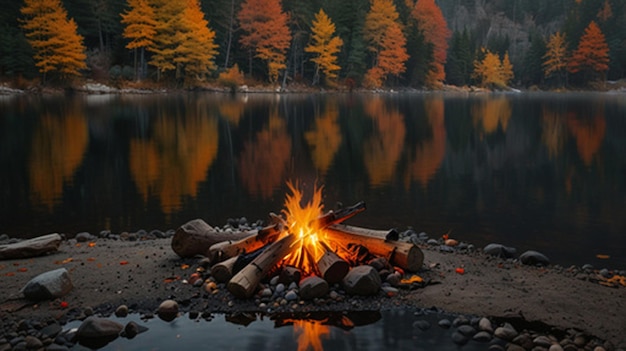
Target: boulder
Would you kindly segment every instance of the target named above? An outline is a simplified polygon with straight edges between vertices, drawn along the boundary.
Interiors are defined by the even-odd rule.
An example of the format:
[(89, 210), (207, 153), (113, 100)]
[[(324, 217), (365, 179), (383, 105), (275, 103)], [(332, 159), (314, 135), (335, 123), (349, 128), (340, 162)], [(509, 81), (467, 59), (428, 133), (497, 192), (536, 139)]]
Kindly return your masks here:
[(535, 251), (530, 250), (525, 252), (520, 255), (520, 261), (524, 264), (529, 265), (533, 265), (544, 266), (549, 265), (550, 261), (548, 257), (541, 253), (536, 251)]
[(381, 280), (378, 273), (374, 267), (367, 265), (363, 265), (352, 268), (344, 278), (342, 282), (345, 290), (348, 294), (355, 295), (373, 295), (377, 294), (381, 287)]
[(39, 256), (50, 252), (57, 251), (63, 237), (56, 233), (46, 235), (10, 244), (0, 245), (0, 260), (26, 258)]
[(73, 286), (67, 270), (64, 268), (60, 268), (55, 270), (46, 272), (39, 275), (32, 279), (23, 287), (21, 291), (27, 299), (37, 301), (45, 300), (62, 297), (69, 293), (73, 288)]
[(508, 247), (501, 244), (494, 243), (490, 243), (492, 244), (489, 244), (483, 248), (483, 252), (490, 255), (503, 258), (512, 258), (514, 257), (516, 253), (516, 249), (512, 247)]
[(108, 319), (90, 316), (81, 323), (76, 333), (76, 338), (81, 345), (93, 348), (100, 348), (117, 338), (124, 327), (122, 324)]

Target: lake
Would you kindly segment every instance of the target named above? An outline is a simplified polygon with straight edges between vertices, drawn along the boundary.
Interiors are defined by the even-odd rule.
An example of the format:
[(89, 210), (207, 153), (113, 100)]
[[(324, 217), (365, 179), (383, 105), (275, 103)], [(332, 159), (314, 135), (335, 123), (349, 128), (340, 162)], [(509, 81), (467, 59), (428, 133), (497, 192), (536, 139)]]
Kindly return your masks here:
[(518, 248), (518, 253), (531, 249), (542, 251), (555, 263), (565, 265), (590, 263), (597, 267), (626, 269), (626, 95), (590, 93), (450, 94), (428, 93), (341, 94), (264, 94), (228, 95), (208, 93), (140, 95), (0, 96), (0, 185), (0, 232), (24, 239), (57, 231), (72, 236), (83, 230), (96, 234), (105, 229), (115, 232), (175, 228), (192, 219), (201, 218), (211, 225), (223, 226), (229, 218), (245, 217), (251, 222), (282, 211), (288, 181), (297, 182), (308, 191), (316, 184), (323, 185), (326, 210), (364, 200), (368, 210), (349, 220), (351, 224), (375, 228), (423, 231), (436, 238), (448, 232), (451, 237), (481, 247), (493, 241)]

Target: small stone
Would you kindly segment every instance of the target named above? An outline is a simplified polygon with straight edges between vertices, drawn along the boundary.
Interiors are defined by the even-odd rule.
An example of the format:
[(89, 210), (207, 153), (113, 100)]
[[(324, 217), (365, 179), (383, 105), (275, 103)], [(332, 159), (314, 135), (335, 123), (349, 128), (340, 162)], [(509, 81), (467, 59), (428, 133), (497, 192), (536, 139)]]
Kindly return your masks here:
[(399, 292), (400, 291), (396, 288), (389, 286), (383, 286), (382, 289), (385, 293), (387, 296), (391, 297), (397, 295)]
[(575, 345), (581, 348), (585, 346), (587, 342), (587, 340), (585, 336), (583, 335), (577, 335), (574, 339), (573, 341)]
[(447, 329), (451, 327), (452, 326), (452, 322), (448, 319), (441, 319), (443, 320), (439, 320), (438, 325), (442, 328)]
[(605, 278), (611, 278), (613, 275), (608, 269), (604, 268), (599, 271), (600, 275), (604, 277)]
[(487, 331), (480, 331), (474, 335), (472, 339), (479, 342), (487, 342), (491, 340), (492, 338), (492, 334)]
[(513, 326), (508, 323), (505, 323), (504, 326), (496, 328), (494, 332), (494, 336), (504, 340), (510, 341), (518, 335), (518, 333)]
[(379, 271), (389, 266), (389, 264), (386, 258), (382, 257), (378, 257), (369, 261), (368, 264), (369, 265), (373, 267), (378, 271)]
[(413, 323), (413, 327), (423, 331), (429, 330), (431, 326), (430, 322), (429, 322), (425, 320), (418, 320)]
[(44, 346), (41, 340), (33, 336), (29, 335), (25, 337), (24, 341), (28, 350), (33, 350), (41, 348)]
[(508, 247), (501, 244), (494, 243), (490, 243), (483, 248), (483, 252), (489, 255), (504, 258), (510, 258), (514, 257), (516, 253), (516, 249), (512, 247)]
[(533, 340), (529, 335), (524, 333), (519, 335), (514, 338), (513, 337), (512, 343), (521, 346), (525, 349), (529, 350), (533, 348), (534, 345)]
[(128, 306), (124, 305), (121, 305), (117, 307), (115, 311), (115, 315), (118, 317), (126, 317), (128, 314)]
[(507, 351), (525, 351), (527, 350), (523, 347), (515, 344), (508, 344), (506, 350)]
[(340, 296), (339, 295), (335, 290), (332, 290), (329, 294), (329, 298), (333, 300), (338, 300)]
[(126, 338), (130, 339), (134, 338), (138, 333), (139, 335), (139, 328), (137, 323), (132, 321), (129, 321), (124, 328), (123, 333), (123, 334)]
[(491, 333), (493, 333), (493, 327), (491, 322), (488, 318), (484, 318), (484, 317), (480, 319), (478, 324), (479, 330), (484, 331)]
[(470, 322), (468, 318), (462, 315), (461, 315), (454, 319), (454, 320), (452, 324), (455, 327), (460, 327), (458, 326), (469, 324)]
[(87, 306), (83, 308), (83, 314), (88, 317), (88, 316), (92, 316), (94, 313), (93, 308), (89, 306)]
[(593, 351), (606, 351), (604, 347), (598, 346), (596, 346)]
[(265, 288), (261, 290), (260, 295), (262, 297), (271, 297), (273, 294), (271, 289), (269, 288)]
[(298, 294), (293, 290), (289, 290), (285, 295), (285, 300), (288, 301), (294, 301), (298, 299)]
[(472, 337), (477, 332), (475, 328), (470, 325), (466, 324), (464, 325), (462, 325), (457, 328), (457, 332), (458, 332), (468, 337)]
[[(553, 344), (549, 347), (549, 351), (563, 351), (563, 349), (561, 345), (557, 344)], [(594, 351), (596, 351), (595, 349)]]
[(427, 240), (427, 244), (433, 246), (439, 245), (439, 241), (435, 239), (432, 238)]
[(80, 340), (85, 339), (95, 339), (111, 337), (117, 337), (124, 327), (123, 325), (117, 322), (103, 318), (94, 317), (89, 317), (82, 322), (77, 331), (76, 337)]
[(179, 306), (177, 302), (173, 300), (164, 300), (160, 305), (157, 310), (157, 315), (163, 320), (168, 322), (173, 320), (177, 317), (179, 310)]
[(91, 234), (87, 232), (83, 232), (76, 234), (75, 238), (77, 242), (84, 242), (91, 241), (96, 239), (96, 237)]
[(276, 285), (275, 292), (279, 294), (285, 291), (285, 285), (282, 283), (280, 283)]
[(329, 289), (328, 283), (323, 279), (319, 277), (315, 276), (311, 276), (304, 279), (300, 282), (300, 287), (299, 292), (302, 299), (306, 300), (310, 300), (315, 298), (319, 298), (327, 294)]
[(395, 287), (399, 286), (401, 279), (401, 275), (397, 272), (393, 272), (395, 273), (390, 274), (386, 277), (385, 281), (392, 286)]
[(553, 344), (553, 341), (549, 338), (546, 336), (542, 335), (533, 339), (533, 344), (537, 346), (548, 348)]
[(288, 266), (283, 268), (279, 276), (278, 282), (285, 284), (289, 284), (293, 282), (299, 282), (301, 279), (302, 274), (300, 270), (294, 267)]
[(550, 261), (546, 256), (539, 252), (531, 250), (530, 250), (521, 254), (519, 258), (522, 263), (528, 265), (533, 265), (544, 266), (549, 265)]

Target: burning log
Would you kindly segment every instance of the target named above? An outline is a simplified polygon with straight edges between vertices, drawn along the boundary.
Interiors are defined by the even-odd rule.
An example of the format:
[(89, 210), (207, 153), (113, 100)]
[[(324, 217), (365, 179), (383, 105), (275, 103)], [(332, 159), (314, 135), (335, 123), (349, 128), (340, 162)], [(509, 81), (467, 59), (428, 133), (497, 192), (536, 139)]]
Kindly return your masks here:
[(414, 272), (420, 269), (423, 263), (424, 256), (420, 248), (412, 243), (388, 240), (384, 240), (390, 231), (376, 230), (345, 225), (334, 225), (327, 228), (325, 231), (329, 240), (337, 243), (343, 247), (347, 247), (350, 244), (356, 244), (364, 246), (374, 255), (385, 257), (393, 264), (398, 266), (403, 269)]
[(171, 244), (173, 251), (181, 257), (192, 257), (196, 255), (207, 255), (209, 248), (213, 245), (217, 243), (229, 240), (237, 240), (248, 237), (257, 233), (257, 230), (233, 232), (221, 232), (216, 230), (201, 219), (196, 219), (188, 222), (179, 227), (172, 239)]
[[(238, 255), (252, 252), (276, 240), (285, 226), (281, 221), (280, 217), (273, 215), (274, 219), (277, 223), (259, 230), (258, 233), (250, 232), (252, 235), (239, 240), (230, 240), (217, 243), (213, 245), (209, 248), (209, 257), (217, 262)], [(352, 206), (335, 211), (330, 211), (314, 220), (311, 225), (322, 229), (326, 227), (340, 223), (350, 218), (366, 209), (365, 203), (361, 201)]]
[(249, 298), (253, 294), (261, 279), (265, 277), (269, 270), (285, 257), (290, 252), (292, 244), (298, 239), (294, 234), (289, 234), (270, 245), (257, 257), (253, 261), (232, 277), (227, 285), (227, 289), (234, 295), (239, 298)]
[(320, 244), (324, 249), (324, 253), (321, 257), (317, 262), (317, 267), (321, 276), (330, 284), (336, 283), (340, 281), (345, 277), (348, 272), (350, 268), (349, 264), (329, 248), (324, 242), (320, 242)]

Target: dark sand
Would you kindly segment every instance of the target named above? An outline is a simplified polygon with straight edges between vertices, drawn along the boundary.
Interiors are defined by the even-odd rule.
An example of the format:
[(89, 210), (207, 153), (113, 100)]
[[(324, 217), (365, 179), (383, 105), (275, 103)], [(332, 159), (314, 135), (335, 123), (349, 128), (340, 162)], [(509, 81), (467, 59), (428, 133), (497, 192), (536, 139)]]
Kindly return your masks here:
[[(258, 311), (253, 299), (239, 301), (224, 289), (210, 296), (202, 289), (183, 282), (198, 268), (198, 259), (181, 259), (170, 249), (171, 238), (131, 242), (99, 239), (93, 248), (84, 242), (78, 245), (71, 241), (63, 241), (57, 253), (35, 258), (0, 261), (0, 319), (53, 318), (63, 319), (85, 307), (91, 307), (98, 313), (110, 313), (121, 304), (126, 304), (135, 312), (153, 312), (162, 300), (171, 299), (178, 301), (184, 311), (217, 312)], [(423, 270), (417, 273), (431, 283), (421, 289), (401, 290), (397, 296), (360, 298), (358, 303), (339, 302), (320, 306), (309, 304), (298, 306), (298, 310), (366, 310), (405, 307), (438, 308), (447, 312), (499, 318), (520, 319), (566, 330), (573, 328), (611, 343), (617, 348), (626, 348), (626, 286), (607, 287), (598, 283), (596, 272), (584, 272), (578, 268), (567, 269), (556, 267), (545, 268), (525, 266), (516, 261), (490, 257), (480, 252), (460, 253), (444, 253), (435, 248), (424, 248), (425, 260)], [(63, 300), (69, 304), (65, 309), (60, 307), (60, 300), (42, 302), (35, 305), (26, 305), (26, 300), (17, 298), (20, 290), (33, 276), (64, 266), (70, 273), (74, 288)], [(459, 267), (464, 267), (464, 275), (454, 271)], [(292, 307), (284, 306), (287, 311)]]

